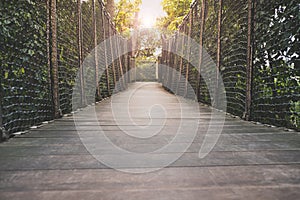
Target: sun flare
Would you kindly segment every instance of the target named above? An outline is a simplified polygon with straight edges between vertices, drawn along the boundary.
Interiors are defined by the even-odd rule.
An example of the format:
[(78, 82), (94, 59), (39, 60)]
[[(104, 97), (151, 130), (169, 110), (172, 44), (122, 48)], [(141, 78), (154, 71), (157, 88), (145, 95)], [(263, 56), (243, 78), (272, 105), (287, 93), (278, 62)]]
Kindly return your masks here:
[(146, 16), (142, 16), (141, 21), (141, 23), (142, 27), (147, 28), (151, 28), (155, 26), (156, 20), (154, 17)]

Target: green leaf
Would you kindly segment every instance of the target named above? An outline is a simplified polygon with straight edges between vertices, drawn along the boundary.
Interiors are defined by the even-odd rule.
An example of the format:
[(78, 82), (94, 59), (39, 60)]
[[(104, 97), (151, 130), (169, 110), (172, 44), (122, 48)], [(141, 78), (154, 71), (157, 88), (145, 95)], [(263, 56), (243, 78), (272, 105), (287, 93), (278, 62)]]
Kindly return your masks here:
[(4, 78), (7, 79), (8, 79), (9, 73), (6, 71), (4, 75)]
[(28, 54), (31, 56), (33, 56), (35, 52), (32, 50), (28, 50)]

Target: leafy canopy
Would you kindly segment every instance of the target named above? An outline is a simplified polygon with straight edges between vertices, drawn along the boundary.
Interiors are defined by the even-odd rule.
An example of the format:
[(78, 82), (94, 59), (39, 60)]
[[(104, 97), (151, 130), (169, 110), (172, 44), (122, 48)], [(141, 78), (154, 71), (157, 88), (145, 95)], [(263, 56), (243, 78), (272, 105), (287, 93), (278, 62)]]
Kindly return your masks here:
[(138, 25), (137, 16), (137, 14), (140, 10), (140, 6), (142, 2), (142, 0), (120, 0), (117, 4), (116, 6), (115, 13), (114, 21), (117, 29), (119, 32), (120, 33), (125, 36), (129, 36), (130, 34), (130, 30)]
[(167, 14), (167, 16), (160, 18), (159, 18), (157, 23), (158, 27), (162, 30), (166, 30), (163, 32), (171, 32), (175, 31), (182, 22), (184, 17), (188, 14), (192, 0), (163, 0), (162, 3), (163, 9)]

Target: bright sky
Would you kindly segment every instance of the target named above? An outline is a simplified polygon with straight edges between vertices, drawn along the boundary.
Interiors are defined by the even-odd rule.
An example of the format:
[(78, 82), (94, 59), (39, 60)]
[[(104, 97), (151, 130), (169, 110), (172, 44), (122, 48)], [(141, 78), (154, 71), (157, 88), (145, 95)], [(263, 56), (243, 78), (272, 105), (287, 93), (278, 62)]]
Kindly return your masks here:
[(143, 0), (140, 12), (139, 17), (141, 20), (143, 26), (149, 28), (153, 26), (155, 24), (156, 18), (166, 15), (162, 8), (161, 3), (162, 0)]
[[(143, 26), (146, 28), (150, 28), (154, 25), (155, 25), (156, 18), (161, 17), (165, 15), (165, 13), (162, 8), (161, 4), (162, 0), (142, 0), (141, 11), (140, 9), (139, 17)], [(115, 0), (115, 2), (118, 2), (118, 0)]]

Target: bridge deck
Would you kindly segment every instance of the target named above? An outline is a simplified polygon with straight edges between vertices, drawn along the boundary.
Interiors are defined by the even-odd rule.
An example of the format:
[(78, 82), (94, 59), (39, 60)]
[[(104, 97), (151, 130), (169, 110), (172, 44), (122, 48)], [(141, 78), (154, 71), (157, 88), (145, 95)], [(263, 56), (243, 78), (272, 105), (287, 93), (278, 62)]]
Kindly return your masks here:
[[(32, 129), (29, 133), (14, 138), (0, 145), (0, 199), (20, 199), (25, 200), (40, 199), (102, 199), (106, 200), (153, 199), (179, 200), (220, 199), (298, 199), (300, 195), (300, 135), (296, 132), (287, 132), (279, 128), (273, 128), (255, 124), (227, 116), (223, 127), (221, 118), (211, 119), (211, 108), (200, 105), (198, 111), (191, 102), (178, 100), (175, 96), (164, 91), (158, 83), (137, 83), (131, 85), (128, 90), (119, 94), (96, 105), (97, 120), (92, 119), (91, 110), (87, 109), (85, 115), (65, 117), (61, 119), (37, 129)], [(98, 131), (98, 122), (107, 136), (114, 144), (131, 152), (141, 153), (154, 151), (171, 142), (180, 124), (184, 127), (180, 133), (182, 141), (178, 141), (164, 153), (154, 153), (147, 155), (145, 159), (154, 160), (154, 163), (141, 165), (140, 170), (146, 170), (156, 166), (161, 160), (179, 154), (177, 146), (189, 146), (183, 155), (165, 168), (153, 172), (137, 174), (127, 173), (112, 169), (101, 163), (88, 152), (76, 130), (74, 118), (86, 134)], [(222, 133), (212, 151), (205, 157), (200, 159), (198, 155), (199, 150), (204, 141), (205, 134), (208, 129), (210, 121), (213, 125), (213, 132), (222, 129)], [(189, 147), (190, 130), (187, 124), (196, 120), (199, 128), (193, 141)], [(120, 159), (109, 146), (103, 145), (100, 149), (99, 154), (104, 154), (113, 159)], [(127, 161), (130, 157), (119, 160), (119, 166), (122, 171), (131, 168)], [(161, 118), (167, 119), (163, 123), (164, 128), (156, 135), (151, 136), (152, 132), (162, 127)], [(132, 119), (128, 119), (122, 109), (128, 106)], [(137, 138), (123, 134), (124, 129), (135, 136), (145, 138)], [(111, 109), (114, 105), (118, 115), (115, 119)], [(148, 128), (146, 132), (141, 131), (140, 127)], [(133, 126), (132, 120), (141, 127)], [(149, 115), (147, 108), (152, 109)], [(199, 110), (199, 118), (196, 117)]]

